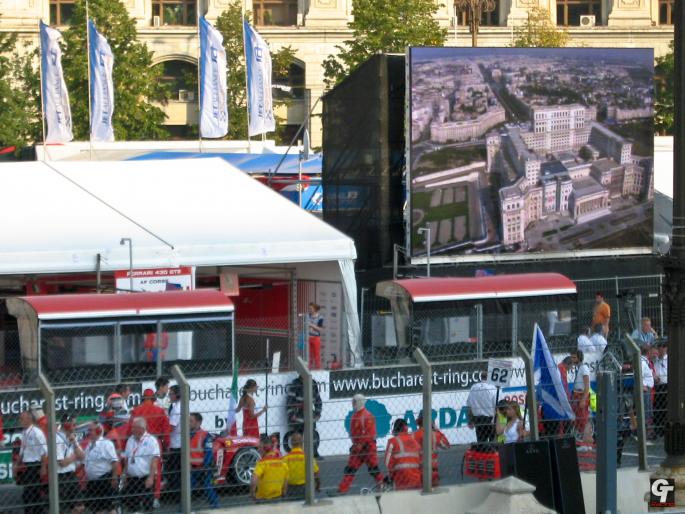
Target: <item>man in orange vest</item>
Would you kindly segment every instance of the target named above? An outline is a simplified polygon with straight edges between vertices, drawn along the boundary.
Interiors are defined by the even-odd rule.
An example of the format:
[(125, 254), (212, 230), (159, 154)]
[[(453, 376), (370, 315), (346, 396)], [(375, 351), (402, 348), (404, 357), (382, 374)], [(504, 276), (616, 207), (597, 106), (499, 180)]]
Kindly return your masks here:
[[(432, 426), (432, 483), (433, 487), (437, 487), (439, 484), (439, 470), (437, 449), (450, 449), (450, 444), (446, 437), (433, 423)], [(423, 458), (423, 439), (424, 435), (423, 422), (423, 414), (421, 411), (416, 420), (419, 429), (413, 433), (414, 437), (420, 448), (420, 457)]]
[(347, 493), (352, 485), (355, 474), (362, 464), (366, 464), (369, 472), (379, 486), (383, 481), (383, 476), (379, 469), (378, 464), (376, 440), (376, 425), (375, 418), (365, 407), (366, 399), (362, 394), (358, 394), (353, 397), (352, 403), (354, 412), (350, 422), (350, 434), (352, 442), (348, 463), (344, 471), (344, 476), (338, 487), (338, 493)]
[(420, 455), (420, 447), (412, 435), (408, 431), (407, 422), (401, 418), (396, 420), (393, 426), (393, 438), (390, 439), (387, 446), (385, 456), (385, 464), (391, 479), (397, 490), (421, 488), (422, 484), (421, 464)]
[(202, 429), (202, 424), (203, 418), (200, 413), (194, 412), (189, 416), (190, 432), (190, 452), (191, 474), (191, 491), (200, 488), (204, 489), (205, 493), (210, 504), (213, 508), (217, 508), (219, 503), (218, 496), (213, 484), (213, 439), (207, 432)]

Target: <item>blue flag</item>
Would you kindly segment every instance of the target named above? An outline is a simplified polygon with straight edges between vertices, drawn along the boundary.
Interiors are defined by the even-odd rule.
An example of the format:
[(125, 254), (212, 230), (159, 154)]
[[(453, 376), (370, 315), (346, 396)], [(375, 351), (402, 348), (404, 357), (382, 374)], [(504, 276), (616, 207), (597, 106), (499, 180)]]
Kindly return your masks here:
[(200, 20), (200, 119), (200, 137), (217, 138), (225, 136), (228, 131), (228, 114), (226, 76), (226, 54), (223, 44), (223, 36), (202, 16)]
[(537, 400), (541, 403), (544, 419), (550, 420), (571, 420), (575, 419), (568, 397), (568, 394), (563, 385), (560, 372), (549, 349), (540, 327), (536, 324), (534, 329), (533, 358)]
[(244, 19), (244, 37), (247, 79), (247, 86), (249, 121), (248, 135), (252, 136), (275, 131), (275, 121), (273, 112), (272, 89), (272, 63), (268, 46), (257, 32)]
[(44, 114), (47, 126), (46, 143), (64, 143), (73, 140), (72, 127), (72, 122), (69, 99), (62, 68), (61, 59), (61, 49), (58, 41), (62, 37), (60, 32), (49, 27), (41, 21), (39, 25), (40, 29), (42, 86), (41, 92)]
[(90, 72), (90, 91), (91, 95), (90, 118), (90, 133), (92, 141), (114, 141), (112, 118), (114, 107), (113, 81), (112, 77), (114, 58), (110, 47), (105, 37), (98, 32), (93, 21), (89, 19), (88, 24)]

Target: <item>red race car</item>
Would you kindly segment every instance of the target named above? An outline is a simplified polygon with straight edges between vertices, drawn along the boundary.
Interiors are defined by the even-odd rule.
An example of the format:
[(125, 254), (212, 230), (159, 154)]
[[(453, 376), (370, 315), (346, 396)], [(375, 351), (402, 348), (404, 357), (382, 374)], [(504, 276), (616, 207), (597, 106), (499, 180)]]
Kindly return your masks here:
[(259, 439), (255, 437), (221, 435), (214, 438), (213, 447), (215, 469), (214, 478), (216, 486), (223, 486), (231, 484), (242, 486), (249, 486), (256, 462), (261, 458), (258, 450)]

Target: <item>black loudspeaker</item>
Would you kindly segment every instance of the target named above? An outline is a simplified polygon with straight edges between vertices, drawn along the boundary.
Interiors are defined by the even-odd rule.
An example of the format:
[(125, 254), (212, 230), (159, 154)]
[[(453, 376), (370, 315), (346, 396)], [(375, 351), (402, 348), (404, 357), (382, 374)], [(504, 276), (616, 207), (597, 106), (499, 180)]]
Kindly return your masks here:
[(557, 511), (561, 514), (585, 514), (585, 508), (575, 441), (573, 437), (554, 438), (549, 441), (552, 460), (552, 470), (554, 485), (554, 497)]
[(502, 476), (514, 476), (533, 485), (536, 489), (534, 495), (541, 504), (551, 509), (556, 510), (550, 451), (550, 446), (546, 440), (504, 444), (500, 449), (500, 461)]

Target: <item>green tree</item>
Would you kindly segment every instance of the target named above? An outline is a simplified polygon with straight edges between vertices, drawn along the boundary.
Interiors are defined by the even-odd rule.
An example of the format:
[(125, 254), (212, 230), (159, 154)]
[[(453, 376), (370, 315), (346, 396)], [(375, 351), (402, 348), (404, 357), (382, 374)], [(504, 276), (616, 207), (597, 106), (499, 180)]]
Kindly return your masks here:
[(41, 140), (40, 90), (40, 80), (37, 66), (38, 50), (27, 43), (23, 49), (17, 47), (17, 34), (0, 33), (0, 147), (15, 146), (19, 150)]
[(435, 18), (439, 4), (433, 0), (354, 0), (352, 13), (355, 19), (347, 25), (353, 32), (353, 39), (344, 41), (343, 45), (337, 45), (338, 55), (331, 55), (323, 62), (325, 81), (326, 85), (330, 87), (338, 83), (361, 64), (376, 53), (404, 53), (407, 46), (443, 46), (447, 33), (446, 29), (440, 27)]
[[(229, 125), (228, 139), (247, 139), (247, 108), (243, 28), (243, 20), (242, 5), (240, 0), (235, 0), (221, 13), (216, 22), (216, 28), (223, 35), (229, 72), (227, 78)], [(294, 50), (288, 46), (271, 53), (273, 77), (285, 76), (294, 60)], [(289, 103), (287, 99), (274, 99), (274, 107)], [(279, 133), (279, 126), (282, 121), (277, 118), (277, 136)], [(245, 18), (250, 21), (249, 13), (245, 13)], [(196, 88), (197, 81), (196, 77), (194, 83)]]
[(532, 7), (528, 12), (528, 17), (525, 23), (515, 29), (514, 40), (511, 46), (516, 47), (566, 47), (570, 38), (567, 31), (559, 28), (551, 22), (549, 11), (536, 7)]
[[(135, 21), (128, 14), (127, 9), (120, 0), (89, 0), (89, 15), (98, 29), (107, 39), (114, 55), (113, 81), (114, 85), (114, 112), (112, 120), (116, 140), (163, 139), (169, 134), (163, 124), (166, 115), (155, 102), (165, 102), (168, 95), (167, 87), (160, 79), (160, 68), (152, 66), (152, 54), (143, 43), (138, 42)], [(76, 0), (71, 26), (63, 33), (66, 47), (63, 57), (65, 79), (70, 96), (74, 137), (78, 140), (87, 140), (89, 135), (88, 77), (86, 28), (86, 0)]]
[(663, 56), (656, 58), (655, 75), (655, 87), (656, 91), (655, 106), (655, 129), (658, 134), (665, 135), (673, 135), (674, 123), (674, 44), (672, 40), (669, 47), (669, 52)]

